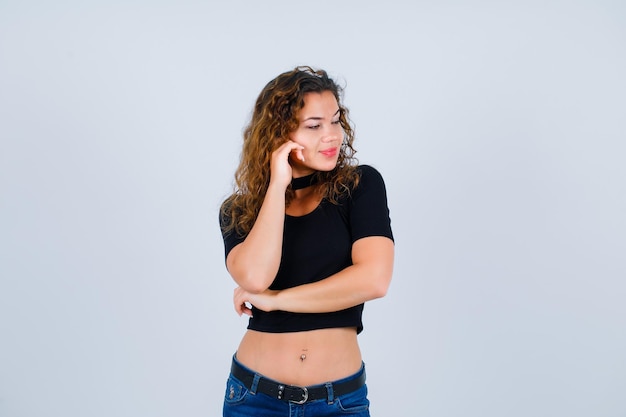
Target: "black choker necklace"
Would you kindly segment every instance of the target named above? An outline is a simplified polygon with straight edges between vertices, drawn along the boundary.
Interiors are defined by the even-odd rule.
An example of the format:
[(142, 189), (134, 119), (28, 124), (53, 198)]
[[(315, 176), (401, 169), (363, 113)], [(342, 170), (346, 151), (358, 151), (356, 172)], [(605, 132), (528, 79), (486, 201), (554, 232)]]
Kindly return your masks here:
[(318, 183), (320, 178), (315, 171), (314, 173), (301, 177), (292, 179), (291, 184), (292, 190), (297, 190), (305, 188)]

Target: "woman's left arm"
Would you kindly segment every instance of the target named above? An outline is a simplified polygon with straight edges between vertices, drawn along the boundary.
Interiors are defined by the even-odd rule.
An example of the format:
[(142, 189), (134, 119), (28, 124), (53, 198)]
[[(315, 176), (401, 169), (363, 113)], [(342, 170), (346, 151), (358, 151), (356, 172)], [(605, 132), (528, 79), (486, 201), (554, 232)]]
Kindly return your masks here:
[(246, 301), (263, 311), (280, 310), (299, 313), (319, 313), (339, 311), (386, 295), (392, 277), (394, 258), (394, 243), (390, 238), (381, 236), (370, 236), (356, 240), (352, 247), (352, 265), (335, 274), (316, 282), (278, 291), (268, 290), (258, 294), (251, 294), (239, 287), (235, 288), (234, 299), (235, 308), (238, 313), (251, 315), (251, 310), (245, 305)]

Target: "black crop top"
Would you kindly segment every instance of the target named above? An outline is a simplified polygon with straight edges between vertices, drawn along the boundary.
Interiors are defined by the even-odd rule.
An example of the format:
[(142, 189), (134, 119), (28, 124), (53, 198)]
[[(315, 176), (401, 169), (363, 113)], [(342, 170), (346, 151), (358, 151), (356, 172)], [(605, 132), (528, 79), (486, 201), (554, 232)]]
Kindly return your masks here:
[[(285, 216), (282, 257), (278, 272), (270, 288), (275, 291), (321, 280), (342, 270), (352, 264), (351, 253), (352, 243), (361, 238), (371, 236), (384, 236), (393, 240), (385, 187), (382, 175), (374, 168), (367, 165), (359, 165), (360, 182), (350, 195), (343, 196), (337, 205), (323, 199), (317, 208), (310, 213), (302, 216)], [(265, 312), (252, 307), (253, 315), (249, 321), (248, 329), (273, 333), (293, 332), (327, 328), (356, 327), (359, 334), (363, 329), (362, 318), (363, 304), (343, 310), (329, 313), (297, 313), (282, 311)], [(231, 249), (246, 238), (233, 233), (224, 234), (225, 256), (227, 257)]]

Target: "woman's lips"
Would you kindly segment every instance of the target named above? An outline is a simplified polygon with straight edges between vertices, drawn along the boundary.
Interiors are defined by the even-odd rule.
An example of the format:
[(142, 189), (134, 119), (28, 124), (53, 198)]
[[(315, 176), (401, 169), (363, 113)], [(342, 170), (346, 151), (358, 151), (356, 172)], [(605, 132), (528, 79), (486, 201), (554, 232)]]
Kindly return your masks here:
[(336, 155), (337, 153), (338, 148), (331, 148), (329, 149), (328, 149), (320, 151), (324, 156), (328, 157), (332, 157)]

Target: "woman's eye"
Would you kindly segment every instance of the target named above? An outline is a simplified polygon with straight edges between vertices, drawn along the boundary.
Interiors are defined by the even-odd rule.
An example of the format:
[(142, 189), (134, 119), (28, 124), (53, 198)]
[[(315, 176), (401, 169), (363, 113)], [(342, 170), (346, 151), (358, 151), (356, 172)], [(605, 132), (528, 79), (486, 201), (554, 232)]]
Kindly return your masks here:
[(307, 128), (312, 129), (317, 129), (321, 126), (318, 124), (317, 125), (307, 126)]
[(334, 121), (330, 122), (335, 125), (340, 124), (340, 120), (336, 120)]

